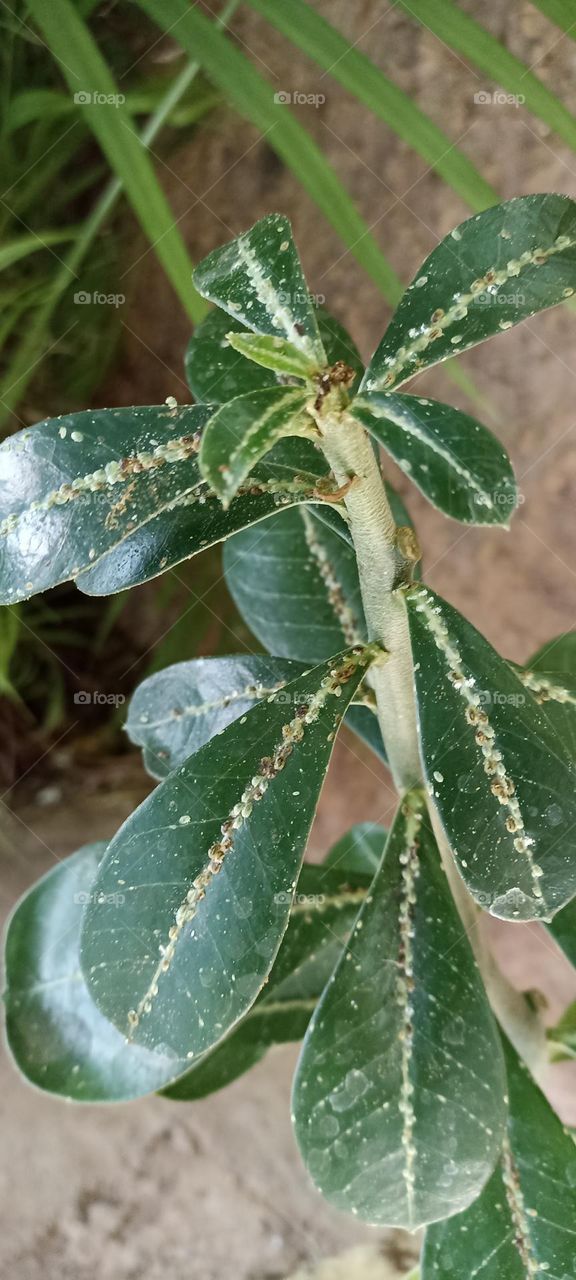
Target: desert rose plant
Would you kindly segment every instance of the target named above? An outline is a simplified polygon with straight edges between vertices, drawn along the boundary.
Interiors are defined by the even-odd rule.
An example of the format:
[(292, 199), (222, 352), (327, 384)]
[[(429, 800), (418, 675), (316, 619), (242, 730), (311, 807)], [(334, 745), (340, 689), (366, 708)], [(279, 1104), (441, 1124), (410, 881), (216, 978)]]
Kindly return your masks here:
[[(197, 290), (216, 305), (190, 341), (186, 369), (196, 404), (80, 412), (21, 431), (0, 448), (0, 577), (2, 602), (10, 604), (71, 578), (89, 595), (135, 587), (221, 540), (229, 589), (266, 654), (181, 662), (145, 680), (135, 692), (125, 727), (158, 785), (108, 844), (89, 844), (46, 875), (15, 908), (7, 933), (7, 1014), (9, 1047), (19, 1068), (36, 1086), (77, 1102), (122, 1101), (151, 1093), (191, 1101), (218, 1089), (252, 1066), (272, 1044), (304, 1039), (292, 1095), (296, 1137), (311, 1178), (332, 1203), (370, 1223), (426, 1229), (421, 1280), (573, 1278), (575, 1271), (576, 1148), (533, 1079), (547, 1043), (533, 1002), (506, 986), (485, 943), (484, 913), (512, 921), (540, 920), (574, 964), (576, 956), (576, 642), (573, 634), (553, 640), (523, 668), (501, 657), (467, 619), (420, 581), (418, 540), (402, 505), (381, 474), (380, 451), (392, 457), (428, 500), (454, 521), (507, 527), (518, 500), (514, 474), (503, 447), (480, 422), (448, 405), (400, 390), (414, 375), (573, 295), (576, 282), (576, 204), (562, 195), (512, 199), (462, 223), (432, 252), (406, 291), (366, 371), (346, 330), (311, 301), (286, 217), (273, 214), (208, 257), (194, 273)], [(338, 729), (344, 720), (389, 765), (400, 799), (390, 832), (368, 823), (353, 828), (318, 866), (301, 863)], [(568, 1055), (575, 1022), (568, 1017), (554, 1050)]]

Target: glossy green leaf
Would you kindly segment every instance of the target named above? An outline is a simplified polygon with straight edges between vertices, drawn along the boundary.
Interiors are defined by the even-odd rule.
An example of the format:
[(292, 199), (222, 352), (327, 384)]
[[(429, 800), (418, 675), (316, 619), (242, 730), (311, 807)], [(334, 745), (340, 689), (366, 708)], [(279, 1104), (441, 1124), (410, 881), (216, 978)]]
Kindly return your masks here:
[[(269, 386), (276, 386), (279, 380), (273, 371), (244, 360), (227, 338), (231, 332), (241, 337), (253, 336), (247, 328), (218, 308), (214, 308), (196, 328), (188, 345), (185, 360), (186, 376), (192, 393), (198, 401), (210, 403), (225, 403), (237, 396)], [(330, 366), (341, 360), (355, 370), (358, 380), (362, 375), (365, 368), (355, 345), (343, 326), (322, 307), (315, 311), (322, 342)]]
[(549, 931), (568, 958), (576, 968), (576, 899), (573, 899), (554, 916), (547, 926)]
[(358, 46), (347, 39), (305, 0), (250, 0), (251, 5), (322, 67), (421, 156), (466, 201), (475, 209), (482, 209), (494, 202), (498, 196), (468, 158), (418, 106), (415, 101), (383, 73)]
[(320, 337), (316, 316), (292, 235), (290, 221), (282, 214), (269, 214), (240, 236), (211, 253), (194, 271), (194, 282), (199, 292), (256, 333), (284, 338), (315, 365), (326, 365), (326, 357)]
[(366, 371), (362, 390), (383, 391), (399, 386), (420, 371), (465, 350), (574, 294), (576, 283), (576, 204), (565, 195), (527, 195), (502, 203), (461, 223), (429, 255), (401, 300), (389, 326)]
[(548, 719), (555, 731), (562, 739), (572, 758), (576, 762), (576, 633), (568, 633), (548, 642), (529, 660), (524, 669), (518, 669), (519, 677), (541, 707), (542, 714)]
[(312, 508), (306, 507), (298, 511), (287, 511), (267, 522), (265, 539), (259, 538), (257, 530), (246, 530), (231, 540), (224, 554), (224, 567), (227, 583), (237, 607), (259, 641), (273, 654), (307, 662), (320, 661), (344, 646), (365, 638), (365, 627), (355, 553), (352, 546), (317, 519)]
[(341, 868), (327, 872), (324, 868), (304, 866), (298, 882), (298, 889), (289, 924), (276, 960), (262, 993), (235, 1029), (183, 1077), (164, 1092), (175, 1100), (189, 1100), (205, 1096), (231, 1082), (260, 1060), (271, 1046), (302, 1039), (315, 1006), (338, 959), (343, 945), (369, 887), (369, 876), (347, 872), (345, 879)]
[(364, 649), (332, 660), (296, 680), (247, 713), (193, 755), (152, 793), (127, 821), (112, 842), (96, 878), (94, 892), (106, 896), (126, 887), (122, 910), (87, 906), (82, 947), (82, 967), (93, 996), (104, 1014), (134, 1042), (183, 1056), (200, 1054), (217, 1043), (253, 1003), (268, 974), (285, 930), (303, 853), (339, 723), (366, 670), (372, 651)]
[(422, 1263), (422, 1280), (460, 1280), (477, 1276), (484, 1280), (530, 1280), (537, 1277), (550, 1277), (554, 1280), (572, 1280), (576, 1255), (574, 1223), (576, 1210), (576, 1149), (572, 1136), (566, 1131), (523, 1065), (506, 1044), (509, 1093), (509, 1122), (502, 1160), (482, 1193), (470, 1208), (444, 1224), (431, 1227), (427, 1232)]
[(380, 757), (384, 764), (388, 764), (388, 761), (378, 720), (375, 710), (366, 705), (353, 705), (347, 713), (345, 723), (358, 736)]
[[(86, 846), (51, 870), (21, 899), (10, 920), (6, 940), (6, 1020), (8, 1045), (19, 1069), (37, 1087), (77, 1102), (125, 1101), (158, 1090), (189, 1068), (186, 1060), (181, 1061), (167, 1051), (152, 1052), (140, 1046), (128, 1045), (124, 1036), (104, 1018), (93, 1001), (81, 974), (79, 952), (80, 930), (85, 905), (92, 900), (92, 883), (107, 845), (103, 842)], [(107, 906), (120, 912), (124, 895), (118, 888)], [(105, 908), (94, 899), (96, 910)]]
[(420, 794), (406, 796), (390, 834), (383, 859), (344, 954), (314, 1014), (304, 1042), (294, 1086), (295, 1135), (315, 1184), (332, 1203), (375, 1225), (394, 1225), (411, 1229), (458, 1212), (478, 1195), (496, 1163), (505, 1123), (505, 1070), (497, 1034), (474, 958), (450, 893)]
[(284, 684), (303, 673), (300, 665), (286, 660), (262, 656), (242, 655), (237, 657), (202, 658), (173, 664), (150, 676), (138, 686), (131, 700), (125, 728), (131, 741), (143, 748), (145, 767), (154, 778), (163, 779), (208, 741), (248, 711), (256, 703), (266, 699)]
[(507, 524), (517, 504), (518, 498), (514, 474), (507, 454), (491, 432), (470, 416), (446, 404), (413, 396), (374, 392), (364, 394), (352, 405), (352, 411), (379, 444), (383, 446), (429, 501), (453, 519), (472, 524)]
[(279, 441), (290, 436), (310, 436), (313, 426), (312, 421), (304, 412), (308, 396), (303, 391), (285, 387), (276, 387), (259, 390), (239, 397), (220, 407), (208, 422), (203, 433), (199, 457), (200, 471), (206, 482), (220, 498), (225, 510), (257, 464)]
[(228, 335), (229, 344), (243, 356), (259, 365), (272, 370), (281, 375), (303, 379), (311, 379), (318, 370), (318, 365), (283, 338), (251, 334), (243, 335), (232, 331)]
[(69, 578), (78, 578), (78, 585), (88, 594), (108, 594), (142, 582), (252, 523), (271, 515), (287, 503), (310, 500), (327, 468), (321, 453), (305, 440), (285, 440), (259, 465), (246, 488), (226, 513), (200, 476), (197, 460), (198, 434), (213, 410), (206, 406), (174, 408), (157, 407), (88, 411), (50, 420), (12, 436), (0, 446), (0, 602), (12, 603)]
[(540, 9), (543, 14), (553, 22), (560, 26), (565, 33), (571, 36), (572, 39), (576, 39), (576, 25), (571, 0), (531, 0), (536, 8)]
[(134, 528), (146, 526), (158, 511), (169, 509), (172, 517), (177, 504), (198, 501), (203, 488), (196, 461), (198, 432), (212, 412), (208, 407), (189, 406), (174, 410), (166, 406), (88, 411), (49, 420), (11, 436), (0, 447), (0, 598), (5, 603), (24, 598), (97, 566), (103, 555), (123, 542)]
[(380, 865), (388, 833), (384, 827), (372, 822), (363, 822), (354, 826), (333, 845), (324, 861), (323, 866), (333, 868), (341, 873), (345, 872), (374, 874)]
[(195, 329), (189, 342), (185, 357), (186, 377), (193, 395), (198, 401), (219, 404), (226, 403), (237, 396), (277, 385), (277, 379), (274, 373), (247, 361), (230, 344), (228, 337), (232, 327), (239, 334), (248, 335), (250, 331), (236, 321), (233, 326), (229, 314), (215, 307)]
[(407, 593), (422, 755), (427, 779), (461, 874), (476, 900), (493, 914), (505, 919), (549, 918), (576, 893), (576, 763), (538, 703), (511, 668), (469, 622), (432, 592), (418, 586)]

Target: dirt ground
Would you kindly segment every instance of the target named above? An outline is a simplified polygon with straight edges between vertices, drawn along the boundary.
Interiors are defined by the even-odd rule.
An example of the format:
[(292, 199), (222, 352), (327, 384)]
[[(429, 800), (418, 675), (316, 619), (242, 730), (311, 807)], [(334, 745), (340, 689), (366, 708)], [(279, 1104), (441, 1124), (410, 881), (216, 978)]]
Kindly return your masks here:
[[(295, 1050), (280, 1050), (216, 1099), (189, 1106), (151, 1099), (122, 1108), (74, 1109), (26, 1088), (4, 1058), (0, 1096), (4, 1153), (0, 1199), (6, 1219), (0, 1238), (0, 1272), (29, 1280), (239, 1280), (282, 1280), (297, 1271), (300, 1280), (329, 1256), (353, 1250), (340, 1273), (351, 1280), (365, 1252), (365, 1280), (402, 1274), (411, 1265), (415, 1245), (406, 1234), (373, 1232), (333, 1212), (312, 1192), (298, 1159), (288, 1125), (288, 1097)], [(574, 410), (576, 316), (561, 309), (527, 323), (466, 357), (465, 366), (488, 401), (483, 413), (513, 455), (524, 500), (510, 532), (468, 530), (442, 519), (390, 468), (418, 527), (428, 582), (470, 617), (506, 656), (525, 660), (545, 639), (576, 626), (576, 443)], [(291, 215), (313, 292), (324, 293), (329, 308), (347, 322), (366, 356), (386, 325), (390, 309), (270, 149), (251, 129), (223, 108), (160, 171), (194, 260), (274, 208)], [(474, 104), (474, 95), (486, 81), (402, 14), (376, 0), (318, 0), (316, 7), (352, 38), (466, 150), (503, 197), (540, 190), (575, 191), (576, 160), (564, 145), (521, 107)], [(356, 199), (380, 244), (404, 280), (409, 281), (427, 251), (468, 211), (414, 154), (303, 58), (250, 14), (234, 25), (275, 87), (327, 95), (321, 108), (297, 108)], [(95, 779), (30, 799), (7, 821), (1, 835), (5, 908), (44, 870), (87, 839), (108, 837), (148, 786), (135, 757), (112, 761)], [(189, 329), (151, 253), (134, 236), (134, 263), (123, 282), (131, 296), (119, 368), (99, 403), (155, 403), (172, 394), (185, 401), (181, 361)], [(316, 857), (355, 820), (388, 818), (394, 801), (386, 774), (351, 739), (339, 741), (310, 843)], [(497, 0), (469, 0), (465, 7), (498, 35), (572, 106), (576, 106), (576, 48), (527, 3), (504, 6)], [(575, 977), (538, 929), (494, 925), (494, 939), (503, 964), (517, 985), (549, 990), (553, 1017), (576, 995)], [(571, 1067), (556, 1067), (547, 1079), (564, 1119), (576, 1124), (575, 1072)], [(419, 380), (422, 391), (467, 406), (460, 392), (441, 370)]]

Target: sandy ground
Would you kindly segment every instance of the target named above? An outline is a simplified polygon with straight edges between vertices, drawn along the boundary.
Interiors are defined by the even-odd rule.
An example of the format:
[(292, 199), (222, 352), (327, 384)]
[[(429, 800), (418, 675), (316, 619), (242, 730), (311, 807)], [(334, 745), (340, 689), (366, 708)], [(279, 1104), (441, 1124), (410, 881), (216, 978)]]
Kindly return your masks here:
[[(365, 1280), (383, 1280), (410, 1267), (414, 1246), (407, 1235), (374, 1233), (329, 1210), (310, 1188), (294, 1148), (288, 1122), (288, 1094), (295, 1053), (281, 1050), (217, 1098), (191, 1107), (153, 1099), (121, 1108), (73, 1109), (27, 1089), (3, 1060), (0, 1099), (4, 1152), (0, 1203), (7, 1220), (0, 1236), (0, 1272), (26, 1280), (229, 1280), (280, 1280), (298, 1270), (300, 1280), (323, 1259), (353, 1249), (340, 1273), (351, 1280), (363, 1258)], [(522, 660), (548, 637), (576, 626), (575, 555), (576, 439), (574, 432), (575, 316), (556, 310), (466, 357), (466, 366), (490, 403), (483, 415), (501, 435), (517, 466), (524, 501), (511, 533), (468, 531), (441, 518), (396, 475), (418, 527), (429, 582), (469, 616), (505, 655)], [(390, 310), (299, 189), (255, 132), (222, 109), (161, 172), (194, 259), (273, 208), (291, 215), (313, 291), (323, 293), (331, 309), (348, 323), (366, 355), (385, 326)], [(424, 30), (374, 0), (322, 0), (315, 6), (350, 35), (461, 144), (503, 196), (548, 189), (574, 194), (576, 163), (569, 150), (522, 108), (474, 105), (474, 93), (486, 83)], [(367, 125), (366, 113), (308, 63), (249, 16), (237, 28), (277, 88), (326, 93), (321, 109), (301, 108), (304, 119), (351, 190), (385, 252), (407, 282), (424, 256), (467, 210), (383, 125)], [(99, 790), (80, 787), (53, 806), (21, 808), (3, 833), (5, 907), (47, 867), (86, 839), (109, 836), (147, 786), (135, 760), (108, 768)], [(131, 306), (125, 325), (122, 365), (101, 403), (154, 403), (171, 394), (186, 400), (180, 365), (188, 328), (151, 254), (135, 240)], [(388, 817), (394, 800), (384, 772), (349, 740), (339, 742), (310, 845), (316, 857), (353, 821)], [(574, 106), (576, 49), (528, 5), (502, 6), (497, 0), (475, 0), (465, 5)], [(574, 977), (541, 932), (525, 926), (506, 929), (493, 927), (501, 960), (518, 985), (549, 989), (552, 1016), (576, 996)], [(555, 1068), (549, 1082), (564, 1118), (576, 1124), (573, 1068)], [(441, 371), (420, 380), (421, 389), (465, 407), (465, 399)], [(338, 1280), (333, 1270), (321, 1280)]]

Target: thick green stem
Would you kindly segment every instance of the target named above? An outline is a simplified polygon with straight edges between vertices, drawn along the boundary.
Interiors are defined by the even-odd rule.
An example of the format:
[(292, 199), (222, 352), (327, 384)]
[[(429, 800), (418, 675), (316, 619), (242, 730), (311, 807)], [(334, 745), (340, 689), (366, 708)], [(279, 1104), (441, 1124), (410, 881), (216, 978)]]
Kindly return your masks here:
[(399, 568), (399, 557), (396, 541), (396, 528), (371, 442), (362, 426), (346, 412), (319, 417), (319, 424), (323, 434), (323, 449), (339, 484), (354, 478), (344, 498), (357, 557), (362, 597), (369, 639), (383, 646), (391, 656), (385, 664), (373, 666), (371, 679), (376, 697), (380, 725), (392, 774), (400, 793), (423, 780), (419, 758), (411, 649), (405, 602), (394, 592)]
[[(415, 785), (425, 786), (419, 752), (412, 655), (406, 606), (396, 587), (402, 560), (397, 544), (397, 530), (371, 442), (363, 427), (344, 409), (313, 412), (322, 435), (322, 447), (339, 485), (349, 484), (344, 500), (356, 554), (368, 637), (386, 649), (389, 655), (385, 664), (373, 664), (370, 678), (376, 697), (379, 722), (394, 781), (400, 793)], [(434, 803), (430, 797), (428, 807), (452, 894), (484, 980), (490, 1002), (506, 1034), (533, 1071), (539, 1071), (545, 1056), (545, 1039), (540, 1020), (521, 993), (512, 987), (498, 969), (481, 930), (481, 914), (458, 872)]]

